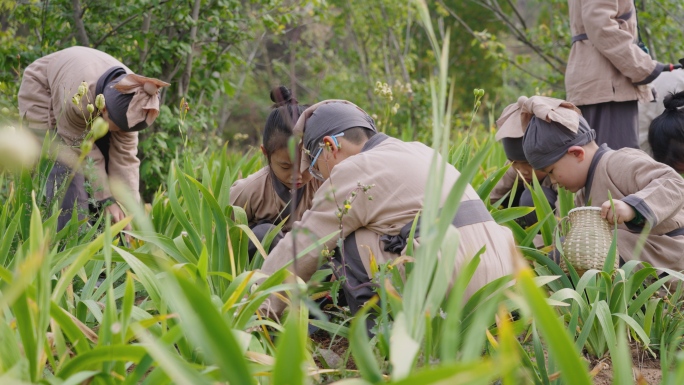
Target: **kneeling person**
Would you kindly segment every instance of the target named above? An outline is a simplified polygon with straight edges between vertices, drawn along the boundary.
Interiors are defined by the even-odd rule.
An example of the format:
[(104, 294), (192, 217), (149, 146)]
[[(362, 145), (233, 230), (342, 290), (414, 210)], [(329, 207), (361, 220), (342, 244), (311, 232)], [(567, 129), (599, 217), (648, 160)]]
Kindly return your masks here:
[[(654, 160), (642, 151), (630, 148), (612, 150), (604, 144), (599, 147), (595, 141), (596, 133), (578, 112), (562, 123), (549, 120), (545, 111), (536, 109), (527, 126), (523, 141), (525, 155), (533, 167), (548, 173), (553, 182), (577, 194), (576, 199), (578, 205), (588, 204), (602, 208), (602, 216), (611, 224), (618, 222), (617, 246), (620, 257), (624, 260), (639, 260), (647, 262), (656, 267), (668, 268), (679, 271), (684, 270), (684, 261), (682, 254), (684, 242), (684, 179), (672, 168)], [(651, 227), (642, 251), (638, 256), (634, 252), (644, 227)], [(613, 210), (609, 197), (613, 199)]]
[[(351, 289), (371, 280), (370, 259), (371, 252), (379, 264), (393, 260), (402, 254), (401, 238), (405, 238), (411, 223), (423, 207), (430, 165), (434, 155), (433, 149), (417, 142), (407, 143), (377, 132), (373, 121), (363, 110), (346, 101), (325, 101), (308, 108), (299, 119), (295, 131), (303, 131), (303, 148), (309, 155), (302, 158), (312, 175), (325, 181), (314, 196), (312, 208), (305, 213), (301, 221), (294, 224), (294, 231), (299, 230), (297, 237), (289, 233), (268, 256), (262, 268), (263, 273), (272, 274), (291, 261), (294, 250), (303, 250), (313, 242), (340, 229), (344, 238), (344, 256), (337, 251), (334, 256), (337, 276), (344, 275), (348, 284), (343, 288), (353, 314), (374, 294), (367, 285)], [(469, 186), (462, 197), (461, 207), (454, 221), (461, 234), (461, 242), (456, 256), (456, 275), (461, 265), (485, 246), (485, 251), (481, 256), (481, 262), (468, 288), (468, 296), (485, 284), (512, 272), (515, 244), (510, 230), (496, 224), (473, 188)], [(319, 250), (313, 250), (288, 268), (304, 280), (309, 280), (321, 262)], [(453, 166), (447, 164), (441, 198), (443, 204), (460, 174)], [(284, 310), (284, 303), (273, 296), (262, 306), (262, 310), (278, 315)], [(324, 244), (329, 249), (334, 249), (336, 241), (335, 237)], [(363, 193), (364, 186), (372, 186), (367, 192), (374, 198), (370, 201)], [(356, 192), (357, 197), (350, 206), (348, 199)], [(345, 214), (337, 216), (341, 207)]]
[[(502, 143), (506, 156), (510, 163), (510, 167), (496, 185), (490, 194), (490, 201), (493, 205), (509, 193), (505, 203), (507, 207), (509, 202), (511, 207), (535, 207), (531, 192), (526, 185), (532, 185), (535, 175), (544, 194), (552, 209), (558, 210), (557, 185), (552, 183), (550, 178), (542, 170), (534, 170), (527, 160), (523, 150), (523, 137), (525, 129), (521, 122), (521, 114), (525, 114), (530, 107), (530, 99), (522, 96), (514, 103), (505, 108), (501, 116), (496, 122), (499, 129), (496, 134), (496, 139)], [(538, 219), (534, 211), (516, 220), (521, 226), (526, 227), (534, 225)], [(522, 177), (526, 183), (519, 181), (515, 192), (513, 188), (518, 175)], [(560, 100), (548, 98), (557, 101), (556, 107), (560, 106)]]

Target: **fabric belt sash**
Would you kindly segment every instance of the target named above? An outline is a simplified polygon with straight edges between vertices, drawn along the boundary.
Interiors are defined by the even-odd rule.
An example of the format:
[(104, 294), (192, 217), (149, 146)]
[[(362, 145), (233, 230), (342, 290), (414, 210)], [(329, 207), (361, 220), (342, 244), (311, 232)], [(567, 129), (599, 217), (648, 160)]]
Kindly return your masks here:
[[(482, 201), (477, 199), (461, 202), (457, 212), (452, 222), (455, 227), (460, 228), (466, 226), (489, 221), (493, 221), (493, 218)], [(380, 238), (385, 244), (384, 250), (389, 251), (399, 255), (406, 246), (414, 220), (402, 227), (399, 234), (392, 236), (388, 235), (384, 235)], [(420, 233), (420, 226), (419, 222), (416, 226), (414, 237), (417, 238)]]
[[(572, 37), (572, 41), (573, 45), (576, 42), (585, 40), (589, 39), (586, 33), (582, 33), (584, 34), (579, 34)], [(630, 10), (630, 11), (622, 15), (617, 16), (616, 18), (621, 20), (626, 21), (630, 19), (633, 13), (633, 10)]]
[(667, 233), (664, 235), (671, 237), (682, 235), (684, 235), (684, 228), (678, 228)]

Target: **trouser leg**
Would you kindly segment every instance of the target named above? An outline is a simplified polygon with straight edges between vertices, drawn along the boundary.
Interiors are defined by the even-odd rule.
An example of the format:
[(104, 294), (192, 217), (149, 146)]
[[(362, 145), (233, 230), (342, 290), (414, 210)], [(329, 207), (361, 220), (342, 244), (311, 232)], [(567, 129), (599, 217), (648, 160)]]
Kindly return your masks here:
[[(339, 249), (336, 249), (333, 261), (335, 274), (338, 279), (344, 279), (345, 283), (342, 286), (345, 298), (352, 314), (356, 314), (366, 302), (372, 298), (375, 294), (370, 285), (370, 279), (363, 265), (357, 246), (355, 232), (345, 237), (344, 244), (344, 256)], [(367, 330), (370, 330), (374, 323), (375, 316), (371, 313), (367, 319)]]
[(609, 102), (590, 105), (579, 106), (583, 116), (587, 121), (592, 129), (596, 130), (596, 142), (599, 146), (604, 143), (608, 144), (608, 147), (615, 150), (626, 147), (639, 149), (638, 116), (638, 102), (636, 101), (616, 102)]
[[(57, 231), (63, 229), (71, 218), (74, 208), (78, 211), (78, 217), (80, 221), (88, 214), (88, 197), (85, 187), (83, 174), (77, 173), (74, 177), (69, 185), (66, 189), (60, 208), (61, 212), (58, 218)], [(68, 178), (71, 172), (69, 168), (57, 162), (56, 162), (48, 177), (46, 193), (47, 197), (50, 202), (55, 198), (60, 199), (55, 195)]]
[[(277, 226), (271, 223), (261, 223), (251, 227), (251, 228), (256, 237), (262, 242), (263, 242), (269, 232), (277, 227)], [(272, 241), (267, 251), (268, 252), (274, 248), (284, 236), (283, 232), (279, 231), (275, 236)], [(257, 251), (255, 244), (249, 239), (248, 250), (248, 254), (251, 258)]]

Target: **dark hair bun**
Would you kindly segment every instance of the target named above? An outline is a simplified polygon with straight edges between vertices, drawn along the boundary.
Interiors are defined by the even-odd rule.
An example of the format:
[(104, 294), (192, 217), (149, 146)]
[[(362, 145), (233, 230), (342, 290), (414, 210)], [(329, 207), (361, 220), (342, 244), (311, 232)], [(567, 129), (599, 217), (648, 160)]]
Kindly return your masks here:
[(683, 92), (673, 93), (669, 93), (664, 99), (663, 103), (666, 110), (675, 111), (680, 107), (684, 106), (684, 90)]
[(293, 100), (291, 90), (284, 86), (279, 86), (273, 88), (270, 93), (270, 99), (274, 102), (276, 107), (284, 105), (289, 103)]

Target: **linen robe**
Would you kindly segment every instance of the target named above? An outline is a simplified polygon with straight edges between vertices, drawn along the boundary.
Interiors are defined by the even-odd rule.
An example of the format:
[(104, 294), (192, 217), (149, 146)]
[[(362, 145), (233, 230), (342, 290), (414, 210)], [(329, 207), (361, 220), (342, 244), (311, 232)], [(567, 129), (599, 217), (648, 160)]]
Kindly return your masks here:
[[(244, 179), (238, 180), (230, 187), (230, 204), (244, 208), (248, 219), (249, 226), (253, 227), (259, 223), (267, 222), (277, 225), (289, 215), (291, 198), (290, 192), (284, 184), (276, 178), (268, 165)], [(314, 194), (322, 182), (312, 178), (308, 183), (298, 189), (297, 197), (298, 203), (295, 211), (282, 228), (284, 232), (290, 231), (295, 221), (299, 221), (305, 211), (311, 208)]]
[[(417, 213), (423, 208), (430, 165), (435, 151), (419, 142), (405, 142), (377, 133), (364, 146), (361, 152), (342, 161), (333, 168), (330, 176), (315, 194), (312, 208), (304, 214), (301, 221), (294, 224), (293, 232), (288, 233), (266, 259), (261, 271), (269, 276), (291, 261), (293, 248), (300, 251), (340, 228), (340, 221), (336, 215), (338, 207), (342, 207), (353, 191), (358, 191), (348, 213), (342, 217), (343, 236), (347, 236), (353, 233), (366, 275), (370, 277), (370, 252), (374, 255), (378, 265), (390, 261), (401, 255), (385, 251), (381, 236), (386, 235), (397, 235), (404, 226), (414, 220)], [(449, 257), (457, 258), (455, 272), (456, 277), (461, 265), (486, 245), (486, 250), (481, 256), (481, 262), (467, 290), (468, 296), (488, 282), (511, 273), (516, 250), (512, 234), (510, 230), (491, 220), (458, 228), (461, 240), (457, 254)], [(304, 280), (309, 280), (322, 262), (319, 248), (298, 259), (294, 271), (294, 264), (289, 265), (289, 269)], [(447, 165), (440, 199), (443, 204), (460, 174), (453, 166)], [(272, 295), (261, 309), (277, 315), (281, 313), (285, 304)], [(461, 201), (480, 200), (472, 187), (468, 186)], [(336, 247), (337, 236), (324, 244), (330, 251)], [(373, 185), (366, 194), (358, 190), (359, 185)], [(291, 234), (298, 229), (296, 239)], [(367, 195), (371, 195), (373, 199), (369, 200)]]
[(568, 101), (578, 106), (610, 102), (620, 102), (638, 100), (651, 101), (653, 97), (647, 84), (654, 80), (665, 66), (655, 61), (638, 46), (637, 20), (633, 0), (568, 0), (570, 24), (573, 40), (565, 75), (565, 82)]
[[(90, 117), (87, 110), (88, 98), (84, 96), (81, 101), (82, 112), (72, 102), (72, 97), (77, 93), (79, 85), (84, 81), (88, 83), (87, 93), (91, 104), (95, 103), (97, 81), (102, 75), (113, 67), (120, 67), (130, 74), (131, 70), (110, 55), (94, 49), (78, 46), (65, 49), (43, 57), (35, 61), (25, 69), (18, 95), (18, 102), (21, 118), (30, 129), (39, 134), (43, 134), (50, 130), (55, 130), (61, 140), (58, 161), (72, 167), (80, 155), (80, 146), (87, 129), (84, 117)], [(139, 169), (140, 161), (137, 157), (138, 132), (111, 132), (109, 154), (108, 173), (105, 169), (105, 161), (102, 152), (95, 145), (87, 157), (93, 159), (95, 166), (95, 175), (90, 178), (93, 187), (95, 199), (100, 200), (112, 197), (109, 180), (114, 178), (123, 183), (134, 196), (139, 200)]]
[[(602, 145), (592, 160), (585, 187), (576, 196), (578, 205), (585, 205), (589, 200), (592, 206), (600, 207), (607, 200), (609, 191), (614, 200), (621, 200), (631, 205), (651, 224), (652, 228), (640, 255), (634, 255), (634, 250), (642, 229), (629, 223), (618, 225), (618, 254), (625, 260), (638, 259), (649, 263), (655, 267), (663, 267), (679, 271), (684, 270), (684, 231), (680, 230), (684, 225), (684, 179), (670, 167), (654, 160), (640, 150), (625, 148), (618, 150), (612, 150)], [(672, 234), (679, 230), (681, 235)]]

